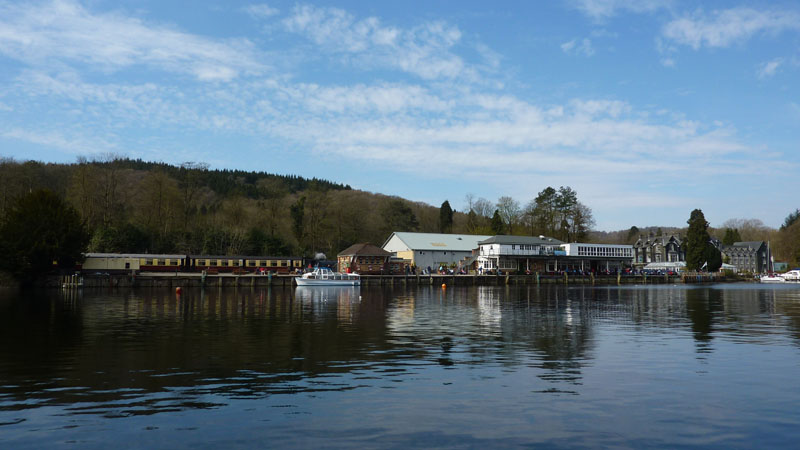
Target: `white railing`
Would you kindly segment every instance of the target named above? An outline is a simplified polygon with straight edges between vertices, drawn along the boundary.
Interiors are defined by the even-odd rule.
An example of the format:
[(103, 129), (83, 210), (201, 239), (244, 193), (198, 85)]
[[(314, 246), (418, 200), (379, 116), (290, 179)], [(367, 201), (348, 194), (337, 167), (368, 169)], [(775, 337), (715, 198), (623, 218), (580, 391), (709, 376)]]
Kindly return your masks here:
[(516, 249), (511, 250), (507, 249), (499, 249), (481, 250), (481, 256), (505, 256), (509, 255), (514, 256), (552, 256), (554, 253), (554, 249), (546, 248), (539, 248), (530, 250)]

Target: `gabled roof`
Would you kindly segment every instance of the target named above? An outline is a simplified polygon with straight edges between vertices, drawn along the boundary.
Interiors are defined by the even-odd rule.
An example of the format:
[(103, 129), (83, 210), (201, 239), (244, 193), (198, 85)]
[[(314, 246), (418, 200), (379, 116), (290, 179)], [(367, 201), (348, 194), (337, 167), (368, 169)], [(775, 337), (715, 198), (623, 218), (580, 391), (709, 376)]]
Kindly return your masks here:
[(374, 245), (367, 243), (359, 243), (351, 246), (339, 253), (338, 256), (368, 255), (369, 256), (381, 256), (383, 257), (392, 255), (392, 253), (382, 249)]
[(542, 236), (538, 237), (532, 236), (499, 235), (496, 235), (482, 241), (478, 244), (495, 244), (493, 243), (508, 245), (514, 244), (531, 245), (558, 245), (563, 244), (563, 242), (554, 238)]
[(449, 234), (433, 233), (400, 232), (394, 232), (383, 245), (385, 247), (393, 237), (397, 237), (411, 250), (453, 251), (471, 252), (473, 250), (479, 248), (477, 243), (490, 237), (486, 235)]
[(756, 250), (758, 250), (765, 243), (762, 241), (745, 241), (743, 242), (735, 242), (732, 246), (739, 247), (750, 247)]

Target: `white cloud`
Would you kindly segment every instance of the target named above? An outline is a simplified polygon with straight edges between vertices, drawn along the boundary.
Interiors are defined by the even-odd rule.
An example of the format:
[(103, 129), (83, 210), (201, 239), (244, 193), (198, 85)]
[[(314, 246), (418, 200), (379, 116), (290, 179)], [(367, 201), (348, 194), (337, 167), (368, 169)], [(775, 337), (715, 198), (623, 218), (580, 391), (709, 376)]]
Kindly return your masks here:
[(690, 46), (696, 50), (704, 46), (709, 47), (727, 47), (735, 43), (744, 41), (758, 34), (776, 35), (786, 30), (800, 30), (800, 14), (792, 11), (761, 11), (744, 7), (739, 7), (731, 9), (716, 11), (709, 15), (702, 11), (698, 11), (691, 15), (676, 19), (666, 24), (661, 32), (664, 37), (677, 43)]
[(669, 8), (674, 3), (670, 0), (571, 0), (570, 2), (580, 11), (586, 15), (596, 20), (600, 20), (607, 19), (616, 15), (622, 11), (637, 13), (647, 13)]
[(777, 58), (770, 61), (762, 63), (757, 70), (757, 74), (758, 78), (763, 79), (771, 77), (776, 73), (778, 69), (784, 62), (784, 58)]
[(63, 133), (46, 129), (27, 129), (16, 127), (4, 127), (0, 129), (0, 137), (36, 144), (65, 151), (76, 155), (85, 154), (89, 148), (95, 153), (110, 152), (116, 148), (116, 145), (105, 139), (98, 137), (87, 137), (81, 133), (76, 136), (65, 136)]
[(474, 71), (466, 67), (462, 58), (450, 51), (461, 39), (462, 35), (458, 28), (439, 21), (430, 22), (408, 29), (382, 25), (379, 19), (374, 17), (358, 20), (348, 12), (335, 8), (319, 8), (307, 5), (294, 7), (292, 15), (283, 20), (287, 30), (304, 35), (316, 44), (334, 53), (353, 54), (359, 56), (359, 63), (369, 66), (390, 67), (414, 74), (424, 79), (453, 78), (464, 76), (474, 76)]
[(591, 56), (595, 53), (590, 39), (585, 38), (581, 40), (575, 39), (564, 43), (560, 46), (563, 51), (568, 54), (581, 54), (585, 56)]
[(0, 4), (0, 53), (37, 67), (52, 67), (58, 62), (87, 64), (105, 71), (114, 71), (136, 65), (143, 65), (165, 71), (188, 74), (205, 81), (228, 81), (244, 73), (259, 73), (264, 71), (264, 65), (258, 61), (252, 44), (245, 39), (220, 41), (189, 34), (160, 25), (149, 25), (138, 19), (124, 16), (119, 13), (96, 14), (69, 0), (54, 0), (44, 3)]
[(244, 7), (241, 9), (252, 17), (258, 19), (268, 18), (276, 15), (281, 12), (277, 9), (272, 7), (267, 4), (252, 4)]

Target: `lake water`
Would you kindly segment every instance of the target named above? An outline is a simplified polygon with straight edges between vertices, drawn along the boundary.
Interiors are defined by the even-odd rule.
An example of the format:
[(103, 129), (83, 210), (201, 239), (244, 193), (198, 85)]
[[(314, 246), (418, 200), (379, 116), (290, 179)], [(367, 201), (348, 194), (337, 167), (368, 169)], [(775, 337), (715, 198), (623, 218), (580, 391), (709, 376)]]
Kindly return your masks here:
[(404, 448), (413, 447), (462, 448), (546, 447), (797, 448), (800, 438), (800, 285), (728, 285), (709, 286), (543, 287), (396, 287), (187, 290), (179, 297), (167, 290), (134, 290), (0, 294), (0, 448), (239, 448), (262, 447)]

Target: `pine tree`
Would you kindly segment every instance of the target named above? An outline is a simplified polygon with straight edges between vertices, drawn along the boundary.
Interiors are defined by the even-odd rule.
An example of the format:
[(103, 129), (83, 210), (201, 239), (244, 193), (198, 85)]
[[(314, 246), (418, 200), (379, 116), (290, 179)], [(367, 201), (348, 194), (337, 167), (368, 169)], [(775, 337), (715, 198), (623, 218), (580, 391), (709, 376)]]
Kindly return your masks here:
[(492, 232), (496, 235), (501, 235), (505, 234), (506, 226), (498, 210), (495, 210), (494, 214), (491, 220), (491, 226)]
[(0, 265), (11, 272), (25, 283), (51, 270), (55, 260), (61, 268), (73, 268), (76, 262), (82, 261), (82, 254), (86, 249), (89, 239), (88, 233), (76, 210), (63, 201), (57, 194), (48, 190), (38, 190), (18, 198), (0, 226), (0, 252), (3, 256)]
[(712, 271), (716, 271), (721, 267), (722, 261), (719, 250), (710, 242), (710, 237), (708, 231), (708, 223), (705, 219), (704, 215), (700, 209), (696, 209), (691, 212), (690, 219), (686, 222), (689, 224), (686, 241), (686, 266), (688, 271), (696, 271), (701, 269), (705, 265), (707, 270)]
[(453, 211), (449, 203), (446, 199), (442, 204), (440, 208), (439, 221), (439, 229), (440, 233), (448, 233), (452, 231), (453, 219)]

